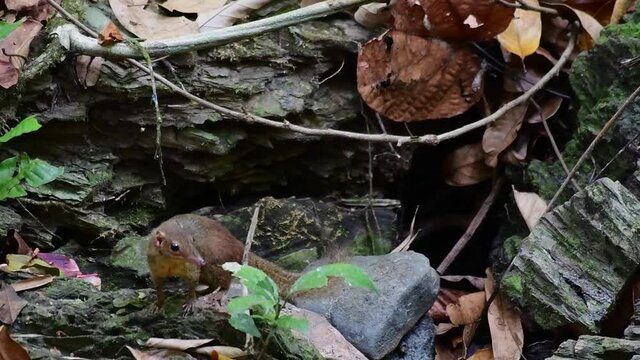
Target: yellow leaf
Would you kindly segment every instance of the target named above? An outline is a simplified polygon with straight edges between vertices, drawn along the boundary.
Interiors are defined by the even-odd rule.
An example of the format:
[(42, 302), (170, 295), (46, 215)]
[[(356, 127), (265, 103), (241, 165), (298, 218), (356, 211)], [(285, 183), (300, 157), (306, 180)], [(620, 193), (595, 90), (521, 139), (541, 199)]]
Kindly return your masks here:
[[(506, 30), (497, 36), (498, 41), (506, 50), (523, 58), (534, 53), (539, 46), (542, 32), (542, 25), (540, 12), (530, 10), (516, 9), (514, 13), (514, 17)], [(538, 6), (538, 0), (524, 0), (527, 4)]]
[(616, 0), (611, 16), (610, 20), (610, 24), (617, 24), (630, 7), (630, 6), (634, 4), (635, 0)]

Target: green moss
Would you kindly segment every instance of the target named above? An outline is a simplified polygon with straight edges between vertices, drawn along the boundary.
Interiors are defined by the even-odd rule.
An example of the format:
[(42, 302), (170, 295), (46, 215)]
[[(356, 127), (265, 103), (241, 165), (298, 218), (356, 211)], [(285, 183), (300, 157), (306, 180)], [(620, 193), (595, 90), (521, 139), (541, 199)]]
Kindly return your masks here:
[(390, 252), (392, 248), (392, 244), (386, 239), (371, 232), (366, 233), (362, 233), (355, 237), (350, 250), (353, 255), (381, 255), (386, 254)]
[(147, 244), (147, 240), (145, 237), (137, 236), (129, 236), (123, 238), (116, 243), (111, 255), (111, 261), (113, 265), (135, 271), (139, 275), (143, 276), (149, 274), (149, 271), (146, 259)]
[(510, 273), (504, 276), (502, 280), (502, 285), (504, 289), (507, 293), (509, 297), (518, 299), (522, 297), (524, 293), (522, 277), (518, 275)]
[(281, 266), (287, 269), (295, 271), (301, 271), (305, 269), (307, 265), (308, 265), (319, 257), (317, 249), (312, 248), (310, 249), (302, 249), (289, 254), (283, 256), (279, 258), (276, 262)]

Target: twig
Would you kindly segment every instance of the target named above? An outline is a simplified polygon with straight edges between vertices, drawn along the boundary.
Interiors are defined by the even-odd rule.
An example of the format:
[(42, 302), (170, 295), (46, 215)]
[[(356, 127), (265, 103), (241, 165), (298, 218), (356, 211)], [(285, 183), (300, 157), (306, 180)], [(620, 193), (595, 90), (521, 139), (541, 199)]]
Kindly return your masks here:
[[(559, 149), (556, 142), (554, 137), (545, 119), (541, 108), (533, 98), (531, 102), (536, 108), (546, 133), (549, 138), (551, 144), (555, 154), (559, 161), (563, 169), (568, 176), (569, 170)], [(580, 191), (579, 185), (573, 179), (572, 184), (576, 191)]]
[(260, 210), (260, 205), (257, 205), (254, 211), (251, 222), (249, 230), (247, 234), (242, 260), (242, 265), (247, 265), (249, 260), (249, 256), (251, 247), (257, 226), (259, 210)]
[(630, 106), (639, 94), (640, 96), (640, 85), (634, 91), (625, 101), (616, 112), (605, 124), (578, 160), (565, 179), (548, 204), (546, 212), (550, 211), (557, 200), (584, 161), (588, 158), (598, 142), (603, 138), (606, 133), (617, 121), (621, 116), (625, 109)]
[[(141, 44), (151, 56), (163, 56), (210, 48), (254, 36), (336, 13), (371, 1), (373, 0), (328, 0), (282, 14), (242, 24), (202, 33), (187, 35), (170, 39), (148, 40)], [(62, 26), (56, 31), (61, 38), (61, 42), (70, 44), (72, 51), (94, 56), (113, 57), (140, 58), (140, 53), (135, 49), (127, 44), (121, 43), (108, 47), (100, 46), (94, 39), (86, 37), (72, 27)], [(55, 7), (50, 0), (51, 5)]]
[(640, 137), (640, 132), (638, 132), (635, 136), (624, 145), (605, 165), (594, 177), (596, 181), (610, 165), (631, 145), (634, 141)]
[(490, 193), (489, 194), (474, 217), (469, 224), (464, 234), (460, 238), (438, 267), (436, 271), (440, 274), (444, 274), (448, 268), (450, 266), (472, 237), (477, 229), (481, 224), (495, 200), (502, 186), (503, 179), (500, 176), (494, 183)]
[(514, 8), (519, 8), (525, 10), (530, 10), (553, 15), (559, 15), (559, 13), (556, 9), (530, 4), (522, 0), (516, 0), (516, 3), (512, 3), (505, 0), (494, 0), (504, 6)]
[[(533, 95), (547, 84), (560, 71), (571, 55), (575, 46), (577, 26), (574, 26), (566, 48), (557, 62), (534, 86), (517, 98), (505, 104), (491, 115), (452, 131), (438, 135), (434, 134), (428, 134), (420, 136), (403, 136), (387, 134), (365, 134), (347, 131), (331, 129), (315, 129), (293, 124), (286, 121), (281, 122), (272, 120), (251, 114), (235, 111), (210, 102), (184, 90), (164, 77), (156, 73), (152, 76), (173, 91), (205, 107), (232, 118), (251, 124), (257, 124), (280, 129), (292, 131), (307, 135), (336, 137), (362, 141), (395, 143), (399, 146), (408, 143), (416, 143), (436, 145), (442, 141), (451, 139), (486, 125), (492, 122), (513, 108), (529, 100)], [(65, 10), (58, 5), (54, 0), (46, 0), (56, 9), (76, 25), (82, 24)], [(148, 68), (134, 59), (125, 59), (130, 63), (144, 72), (149, 73)], [(87, 30), (91, 35), (98, 36), (95, 32), (83, 25), (83, 29)]]

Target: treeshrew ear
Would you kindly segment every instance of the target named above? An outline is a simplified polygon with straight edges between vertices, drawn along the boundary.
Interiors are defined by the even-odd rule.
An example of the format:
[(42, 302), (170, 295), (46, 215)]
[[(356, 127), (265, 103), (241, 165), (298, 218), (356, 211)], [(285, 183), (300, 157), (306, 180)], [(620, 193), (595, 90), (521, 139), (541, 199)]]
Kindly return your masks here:
[(155, 235), (154, 233), (155, 245), (157, 247), (161, 247), (163, 243), (166, 238), (165, 233), (159, 230), (156, 230)]

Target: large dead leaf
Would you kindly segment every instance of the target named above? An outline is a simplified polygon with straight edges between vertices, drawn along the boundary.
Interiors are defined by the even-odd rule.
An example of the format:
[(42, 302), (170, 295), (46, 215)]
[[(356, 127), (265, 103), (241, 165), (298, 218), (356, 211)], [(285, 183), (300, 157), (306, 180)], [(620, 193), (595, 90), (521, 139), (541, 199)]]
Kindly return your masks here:
[(53, 15), (55, 11), (53, 7), (45, 0), (5, 0), (5, 5), (8, 9), (28, 16), (35, 20), (41, 21), (49, 19)]
[(575, 13), (579, 20), (583, 28), (589, 35), (595, 42), (599, 37), (601, 31), (602, 31), (603, 27), (598, 20), (588, 13), (572, 6), (564, 5), (570, 9)]
[(393, 19), (393, 29), (404, 32), (411, 35), (426, 37), (429, 33), (424, 25), (423, 20), (425, 13), (423, 8), (419, 0), (398, 0), (394, 5), (391, 12), (391, 15)]
[(465, 111), (478, 101), (481, 95), (482, 79), (479, 60), (472, 50), (466, 47), (455, 47), (443, 41), (435, 39), (425, 39), (393, 30), (366, 43), (360, 52), (357, 65), (358, 89), (363, 98), (370, 107), (392, 120), (405, 122), (452, 117)]
[(198, 33), (198, 26), (196, 22), (191, 21), (184, 17), (166, 17), (145, 9), (148, 0), (109, 0), (110, 5), (114, 13), (121, 25), (134, 34), (143, 39), (164, 39)]
[(539, 123), (548, 119), (557, 113), (562, 103), (562, 98), (559, 96), (553, 95), (544, 99), (539, 105), (540, 109), (532, 106), (529, 110), (529, 113), (526, 118), (526, 122), (534, 124), (535, 123)]
[(426, 14), (424, 24), (433, 36), (446, 39), (470, 41), (484, 41), (489, 40), (506, 29), (513, 18), (514, 8), (501, 5), (496, 0), (423, 0), (422, 4)]
[(477, 351), (471, 356), (466, 360), (493, 360), (494, 358), (493, 352), (491, 348), (485, 348)]
[(261, 8), (272, 1), (270, 0), (235, 0), (220, 8), (206, 12), (199, 13), (199, 14), (196, 20), (201, 32), (205, 32), (230, 26), (237, 22), (245, 19), (253, 12)]
[(11, 284), (11, 287), (17, 292), (18, 292), (35, 288), (51, 283), (53, 281), (54, 277), (50, 275), (41, 275), (39, 276), (34, 276), (30, 278), (17, 281)]
[(484, 159), (485, 155), (482, 149), (482, 144), (478, 143), (465, 145), (455, 150), (446, 157), (444, 163), (445, 182), (452, 186), (463, 186), (472, 185), (481, 182), (490, 178), (492, 174), (493, 169), (485, 164)]
[(194, 340), (179, 339), (149, 338), (144, 345), (147, 347), (159, 348), (176, 351), (184, 351), (188, 349), (201, 354), (209, 355), (213, 353), (231, 358), (244, 357), (247, 355), (243, 350), (235, 347), (225, 346), (212, 346), (208, 344), (215, 343), (215, 339), (192, 339)]
[(489, 124), (483, 136), (482, 143), (482, 149), (486, 154), (485, 162), (488, 166), (493, 167), (497, 166), (499, 154), (513, 143), (522, 124), (528, 108), (528, 101), (515, 107), (508, 111), (493, 122)]
[(520, 192), (513, 188), (514, 197), (519, 210), (527, 225), (530, 231), (537, 224), (546, 211), (547, 204), (540, 196), (535, 193), (524, 192)]
[(371, 29), (381, 26), (389, 20), (391, 15), (387, 3), (374, 2), (360, 6), (357, 10), (354, 15), (354, 20), (366, 28)]
[[(489, 306), (488, 313), (488, 321), (491, 334), (493, 355), (496, 359), (503, 360), (519, 360), (522, 353), (523, 341), (524, 335), (520, 315), (502, 294), (497, 294)], [(491, 270), (487, 268), (487, 281), (485, 287), (485, 293), (488, 301), (495, 290), (495, 284)]]
[(25, 21), (15, 30), (0, 42), (0, 46), (4, 51), (0, 53), (0, 86), (6, 89), (16, 84), (18, 80), (24, 61), (28, 56), (31, 42), (41, 29), (42, 25), (39, 21), (29, 19)]
[(0, 360), (31, 360), (26, 350), (19, 344), (14, 341), (10, 336), (8, 329), (5, 325), (0, 325)]
[(193, 13), (197, 14), (209, 12), (220, 8), (225, 5), (226, 0), (169, 0), (160, 5), (160, 6), (170, 11), (177, 11), (183, 13)]
[(484, 291), (469, 294), (459, 297), (456, 303), (447, 304), (447, 312), (451, 321), (455, 325), (464, 325), (473, 323), (479, 320), (482, 315), (486, 300)]
[(447, 312), (447, 307), (449, 304), (456, 303), (458, 298), (469, 293), (469, 292), (456, 289), (440, 288), (436, 300), (432, 306), (429, 310), (427, 314), (436, 322), (450, 322), (449, 316)]
[[(523, 58), (534, 53), (539, 48), (542, 31), (542, 24), (540, 12), (531, 10), (525, 10), (520, 8), (515, 10), (514, 17), (507, 28), (497, 36), (498, 41), (506, 50)], [(524, 0), (527, 4), (538, 6), (538, 0)]]
[[(178, 351), (165, 349), (155, 349), (144, 351), (138, 350), (129, 346), (126, 346), (131, 353), (135, 360), (164, 360), (172, 358), (174, 356), (178, 357), (182, 359), (195, 359), (195, 358), (186, 353)], [(222, 357), (221, 360), (225, 360), (225, 357)]]
[(0, 307), (0, 321), (5, 324), (9, 325), (13, 323), (19, 314), (22, 309), (27, 305), (27, 301), (19, 297), (13, 287), (9, 285), (3, 284), (0, 290), (0, 302), (3, 306)]

